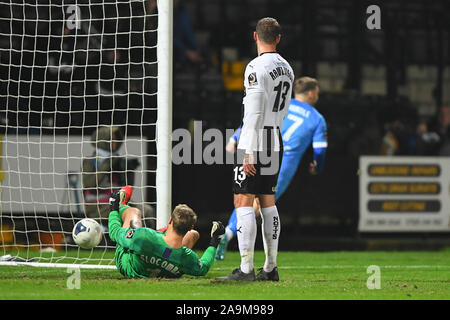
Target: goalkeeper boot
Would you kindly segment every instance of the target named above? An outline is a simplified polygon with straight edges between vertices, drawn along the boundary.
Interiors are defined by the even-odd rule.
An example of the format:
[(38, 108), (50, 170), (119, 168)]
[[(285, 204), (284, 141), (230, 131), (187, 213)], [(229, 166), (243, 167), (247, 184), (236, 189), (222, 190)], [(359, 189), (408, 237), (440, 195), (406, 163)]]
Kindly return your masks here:
[(132, 195), (133, 191), (133, 190), (132, 186), (128, 185), (120, 189), (120, 204), (123, 205), (127, 205)]
[(234, 270), (230, 275), (221, 277), (217, 277), (216, 280), (224, 280), (243, 281), (255, 281), (255, 274), (253, 269), (250, 273), (245, 273), (239, 268), (238, 268)]
[(277, 267), (274, 267), (272, 271), (268, 272), (264, 271), (262, 267), (261, 269), (260, 267), (259, 272), (256, 277), (256, 281), (279, 281), (279, 278), (278, 271)]
[(228, 242), (228, 238), (226, 233), (225, 233), (222, 238), (217, 248), (215, 259), (215, 261), (224, 260), (227, 246)]

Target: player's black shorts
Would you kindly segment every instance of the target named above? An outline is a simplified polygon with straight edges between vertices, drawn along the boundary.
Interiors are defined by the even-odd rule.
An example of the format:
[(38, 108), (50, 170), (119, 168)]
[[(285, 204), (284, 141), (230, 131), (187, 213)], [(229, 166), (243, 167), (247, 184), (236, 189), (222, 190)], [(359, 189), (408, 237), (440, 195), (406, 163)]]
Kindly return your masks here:
[(277, 152), (273, 152), (270, 158), (273, 159), (277, 158), (278, 161), (271, 161), (268, 164), (268, 155), (261, 159), (261, 154), (258, 153), (255, 166), (256, 172), (255, 176), (248, 176), (244, 173), (242, 164), (237, 163), (235, 156), (235, 164), (233, 167), (233, 193), (238, 194), (242, 193), (255, 194), (275, 194), (279, 171), (281, 166), (282, 150)]

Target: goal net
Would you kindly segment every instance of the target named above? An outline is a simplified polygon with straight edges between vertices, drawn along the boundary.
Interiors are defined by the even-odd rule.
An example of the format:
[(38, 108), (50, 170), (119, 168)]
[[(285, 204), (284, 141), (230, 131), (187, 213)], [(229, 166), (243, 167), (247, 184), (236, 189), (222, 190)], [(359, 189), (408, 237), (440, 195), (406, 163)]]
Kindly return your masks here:
[[(171, 49), (170, 45), (171, 1), (133, 0), (15, 0), (0, 3), (0, 250), (0, 264), (38, 263), (42, 265), (69, 264), (113, 266), (115, 244), (108, 238), (109, 194), (125, 185), (133, 185), (131, 204), (143, 212), (145, 226), (155, 228), (157, 212), (159, 227), (165, 222), (170, 208), (170, 154), (171, 106), (170, 93)], [(76, 222), (86, 217), (95, 219), (102, 225), (104, 232), (102, 242), (95, 248), (90, 250), (80, 249), (72, 240), (72, 229)], [(157, 74), (164, 74), (167, 79), (158, 79)], [(161, 96), (159, 86), (165, 85)], [(159, 49), (159, 39), (164, 45)]]

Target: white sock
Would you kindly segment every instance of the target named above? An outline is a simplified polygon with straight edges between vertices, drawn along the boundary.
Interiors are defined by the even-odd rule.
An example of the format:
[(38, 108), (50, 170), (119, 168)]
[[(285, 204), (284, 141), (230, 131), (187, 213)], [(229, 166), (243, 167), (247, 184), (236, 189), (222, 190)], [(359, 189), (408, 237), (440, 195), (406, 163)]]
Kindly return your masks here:
[(280, 231), (280, 221), (277, 208), (276, 206), (270, 206), (272, 207), (262, 208), (261, 209), (262, 226), (261, 224), (264, 249), (266, 257), (265, 263), (263, 268), (265, 272), (269, 272), (273, 270), (273, 268), (277, 266), (276, 262), (278, 250), (278, 246)]
[(253, 207), (242, 207), (236, 209), (237, 217), (237, 233), (238, 245), (240, 253), (241, 259), (241, 263), (240, 267), (242, 272), (247, 273), (251, 272), (254, 269), (253, 264), (254, 250), (255, 242), (256, 238), (257, 228), (256, 220), (254, 212)]

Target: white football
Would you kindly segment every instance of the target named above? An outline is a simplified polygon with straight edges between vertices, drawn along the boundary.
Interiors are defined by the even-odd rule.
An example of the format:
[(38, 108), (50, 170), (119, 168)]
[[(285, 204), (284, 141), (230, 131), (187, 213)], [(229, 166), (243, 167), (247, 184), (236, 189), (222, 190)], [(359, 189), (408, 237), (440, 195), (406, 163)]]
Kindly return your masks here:
[(84, 249), (90, 249), (96, 247), (100, 242), (102, 238), (102, 229), (99, 223), (93, 219), (86, 218), (77, 222), (74, 227), (72, 232), (72, 236), (75, 243)]

